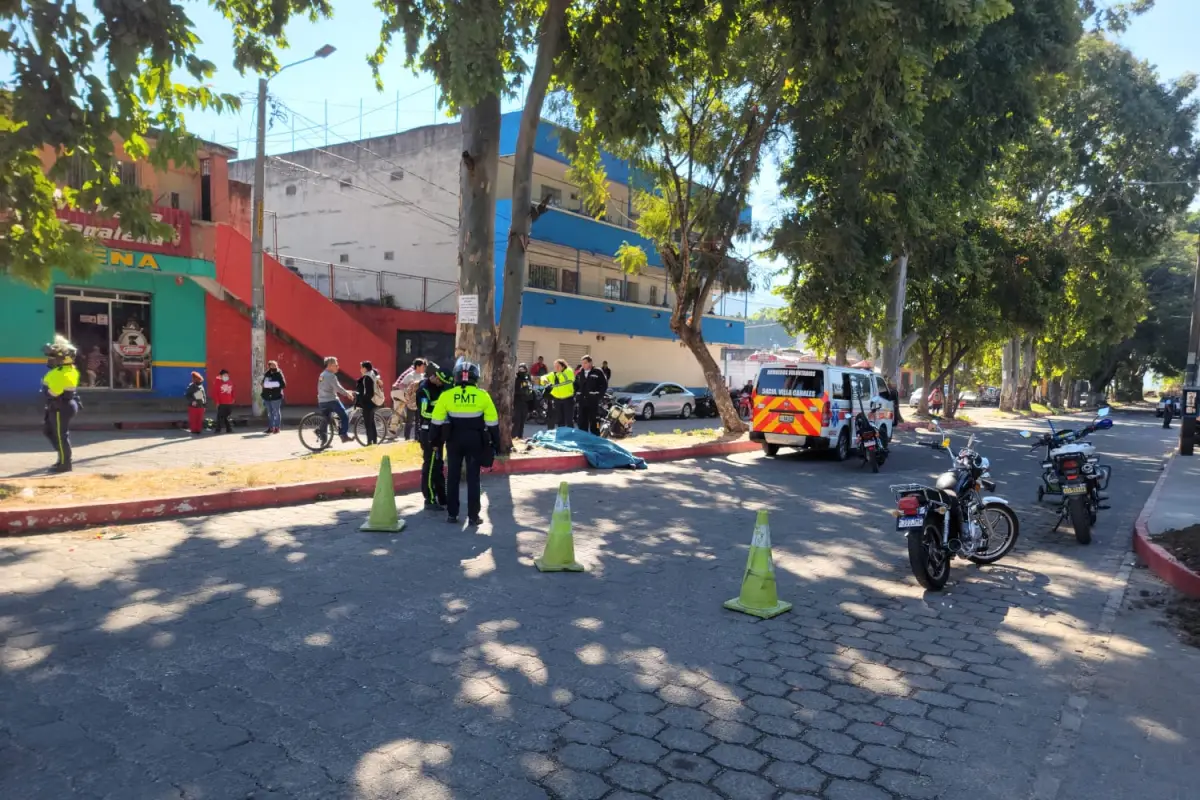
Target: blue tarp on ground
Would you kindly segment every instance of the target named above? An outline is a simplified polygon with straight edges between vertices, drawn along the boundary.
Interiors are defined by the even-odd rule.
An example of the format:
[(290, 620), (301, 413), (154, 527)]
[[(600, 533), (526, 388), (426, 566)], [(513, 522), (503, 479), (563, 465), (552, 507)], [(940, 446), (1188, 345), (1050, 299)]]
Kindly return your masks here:
[(558, 428), (553, 431), (539, 431), (529, 440), (537, 445), (562, 452), (582, 453), (591, 467), (603, 469), (627, 468), (646, 469), (646, 462), (622, 447), (611, 441), (574, 428)]

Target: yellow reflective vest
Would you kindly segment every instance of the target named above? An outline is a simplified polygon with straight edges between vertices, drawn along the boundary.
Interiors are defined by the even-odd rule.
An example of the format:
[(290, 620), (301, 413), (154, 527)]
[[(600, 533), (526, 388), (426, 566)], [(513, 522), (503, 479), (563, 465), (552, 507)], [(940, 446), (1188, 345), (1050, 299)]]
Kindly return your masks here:
[(551, 386), (550, 392), (553, 397), (557, 399), (566, 399), (572, 397), (575, 393), (575, 385), (574, 387), (575, 375), (574, 370), (569, 367), (560, 372), (551, 372), (540, 379), (545, 383)]

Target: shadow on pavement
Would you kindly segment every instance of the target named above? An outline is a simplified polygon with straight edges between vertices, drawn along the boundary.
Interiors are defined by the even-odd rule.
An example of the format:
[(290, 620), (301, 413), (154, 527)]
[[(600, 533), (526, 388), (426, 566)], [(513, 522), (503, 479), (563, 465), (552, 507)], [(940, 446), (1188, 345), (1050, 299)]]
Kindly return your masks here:
[[(7, 543), (0, 552), (2, 660), (0, 664), (0, 797), (598, 798), (621, 789), (665, 798), (771, 796), (790, 791), (835, 798), (1026, 797), (1109, 591), (1108, 551), (1051, 547), (1049, 539), (1023, 538), (1011, 560), (987, 569), (957, 565), (947, 593), (923, 595), (909, 574), (902, 538), (892, 528), (888, 486), (941, 468), (910, 446), (877, 477), (804, 455), (771, 460), (745, 456), (656, 466), (649, 472), (570, 476), (577, 554), (588, 573), (542, 575), (535, 570), (558, 484), (554, 475), (486, 481), (488, 525), (476, 532), (451, 526), (402, 499), (410, 526), (401, 535), (359, 533), (366, 503), (341, 502), (83, 534), (62, 534)], [(793, 612), (766, 622), (723, 610), (720, 603), (737, 593), (756, 509), (769, 508), (781, 596), (795, 604)], [(1022, 463), (1000, 453), (1000, 468), (1016, 474)]]

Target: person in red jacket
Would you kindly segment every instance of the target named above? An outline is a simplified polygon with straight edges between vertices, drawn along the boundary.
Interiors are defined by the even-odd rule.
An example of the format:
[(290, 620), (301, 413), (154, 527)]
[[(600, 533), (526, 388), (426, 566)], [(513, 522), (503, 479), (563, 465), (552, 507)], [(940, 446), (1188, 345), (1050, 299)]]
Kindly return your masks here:
[(223, 369), (219, 373), (215, 389), (217, 406), (217, 416), (214, 428), (214, 433), (221, 433), (223, 424), (226, 433), (232, 433), (231, 415), (233, 410), (234, 396), (234, 387), (228, 372)]

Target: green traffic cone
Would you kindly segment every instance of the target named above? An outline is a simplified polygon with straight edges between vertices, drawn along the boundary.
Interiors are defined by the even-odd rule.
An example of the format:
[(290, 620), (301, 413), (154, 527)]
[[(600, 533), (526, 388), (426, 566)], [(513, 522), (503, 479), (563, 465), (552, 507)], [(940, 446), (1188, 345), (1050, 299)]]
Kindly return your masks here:
[(575, 561), (570, 506), (568, 491), (568, 485), (565, 481), (561, 483), (544, 552), (541, 558), (534, 561), (539, 571), (546, 572), (564, 571), (579, 572), (584, 571), (584, 567)]
[(393, 479), (389, 456), (383, 455), (370, 513), (366, 522), (360, 527), (360, 531), (375, 532), (401, 532), (404, 528), (404, 522), (399, 520), (395, 501)]
[(767, 511), (759, 510), (739, 596), (723, 603), (725, 608), (768, 619), (790, 610), (793, 604), (778, 599)]

